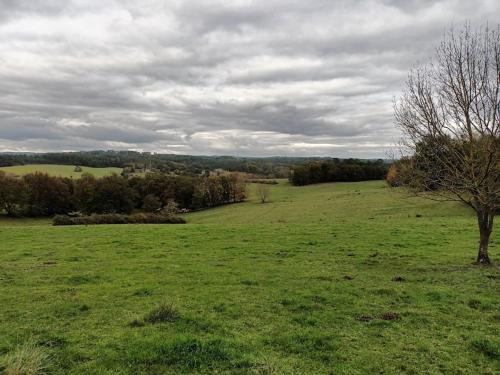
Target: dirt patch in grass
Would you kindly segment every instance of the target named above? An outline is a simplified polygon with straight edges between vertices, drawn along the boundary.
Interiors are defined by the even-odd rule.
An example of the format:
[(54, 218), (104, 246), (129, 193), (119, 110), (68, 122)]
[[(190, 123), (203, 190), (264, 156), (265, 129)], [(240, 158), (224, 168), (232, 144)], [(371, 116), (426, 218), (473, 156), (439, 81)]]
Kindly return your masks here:
[(381, 319), (384, 320), (388, 321), (395, 320), (399, 318), (399, 314), (395, 312), (386, 312), (381, 315)]

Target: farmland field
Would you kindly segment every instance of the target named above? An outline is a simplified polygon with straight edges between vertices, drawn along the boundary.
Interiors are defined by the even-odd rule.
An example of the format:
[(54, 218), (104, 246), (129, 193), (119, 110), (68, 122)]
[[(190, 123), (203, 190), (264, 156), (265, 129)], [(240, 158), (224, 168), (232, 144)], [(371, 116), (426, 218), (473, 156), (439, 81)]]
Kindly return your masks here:
[(106, 168), (97, 168), (82, 166), (82, 172), (74, 172), (75, 166), (67, 165), (45, 164), (31, 164), (27, 165), (21, 165), (5, 167), (0, 167), (0, 170), (16, 175), (23, 175), (38, 172), (46, 173), (53, 176), (75, 178), (79, 178), (84, 173), (88, 173), (93, 175), (96, 177), (101, 177), (115, 173), (120, 174), (122, 170), (121, 168), (108, 167)]
[[(473, 266), (478, 237), (475, 218), (469, 210), (457, 204), (443, 204), (405, 196), (401, 191), (388, 190), (383, 182), (343, 183), (293, 187), (284, 182), (271, 187), (271, 203), (261, 204), (252, 194), (249, 201), (186, 215), (187, 225), (120, 225), (77, 227), (51, 227), (46, 220), (0, 221), (0, 355), (10, 359), (28, 342), (46, 354), (49, 374), (167, 374), (200, 373), (260, 374), (497, 374), (500, 370), (500, 268)], [(491, 255), (493, 262), (500, 262), (497, 230), (492, 234)]]

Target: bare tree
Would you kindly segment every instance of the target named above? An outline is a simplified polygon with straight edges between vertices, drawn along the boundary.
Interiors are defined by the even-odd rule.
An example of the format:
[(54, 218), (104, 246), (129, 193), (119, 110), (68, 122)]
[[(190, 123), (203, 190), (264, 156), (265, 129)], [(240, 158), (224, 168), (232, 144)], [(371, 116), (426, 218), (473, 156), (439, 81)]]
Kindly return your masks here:
[(257, 193), (261, 203), (265, 203), (268, 202), (270, 193), (270, 189), (268, 184), (260, 183), (258, 184), (257, 185)]
[(480, 235), (477, 264), (489, 264), (488, 247), (495, 214), (499, 207), (500, 177), (500, 102), (500, 27), (493, 29), (483, 28), (474, 30), (467, 24), (459, 31), (451, 29), (447, 32), (432, 61), (411, 71), (403, 95), (395, 104), (396, 122), (403, 132), (402, 151), (411, 155), (409, 166), (411, 188), (426, 197), (439, 200), (454, 200), (462, 202), (469, 206), (476, 212)]

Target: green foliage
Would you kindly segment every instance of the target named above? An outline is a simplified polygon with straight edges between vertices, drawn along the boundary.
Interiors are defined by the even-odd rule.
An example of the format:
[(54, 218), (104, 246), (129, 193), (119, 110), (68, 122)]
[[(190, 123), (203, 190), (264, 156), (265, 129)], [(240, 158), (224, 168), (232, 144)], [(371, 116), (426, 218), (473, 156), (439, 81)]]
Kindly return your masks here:
[(143, 202), (142, 207), (144, 211), (149, 212), (154, 212), (161, 208), (162, 204), (159, 198), (152, 194), (148, 194), (143, 198)]
[(142, 210), (150, 213), (158, 211), (170, 215), (174, 214), (181, 208), (184, 212), (193, 208), (200, 209), (243, 201), (246, 197), (246, 184), (240, 173), (225, 173), (217, 176), (201, 177), (175, 176), (159, 173), (151, 173), (143, 177), (130, 178), (114, 174), (100, 178), (84, 172), (79, 180), (74, 180), (41, 173), (28, 174), (19, 179), (0, 172), (0, 214), (3, 209), (10, 215), (17, 213), (32, 216), (51, 216), (55, 214), (129, 214), (134, 210)]
[(136, 196), (136, 192), (129, 185), (126, 179), (117, 175), (113, 175), (95, 179), (81, 179), (76, 182), (76, 191), (82, 183), (86, 185), (92, 181), (92, 187), (85, 187), (86, 191), (88, 189), (92, 192), (90, 196), (86, 198), (85, 202), (80, 209), (87, 213), (122, 213), (129, 214), (134, 208), (134, 204)]
[(384, 178), (387, 172), (388, 167), (383, 160), (371, 161), (352, 159), (339, 160), (339, 159), (330, 160), (314, 161), (293, 168), (290, 175), (290, 182), (295, 185), (300, 186), (318, 183), (331, 182), (366, 181), (373, 180), (380, 180)]
[(21, 194), (26, 194), (25, 208), (26, 213), (30, 216), (48, 216), (70, 212), (74, 209), (74, 203), (72, 195), (72, 180), (65, 178), (60, 178), (37, 172), (38, 173), (28, 174), (22, 178), (25, 189)]
[(20, 209), (25, 202), (26, 196), (26, 188), (24, 184), (23, 180), (14, 177), (9, 175), (2, 171), (0, 171), (0, 211), (3, 209), (9, 216), (13, 216), (20, 213)]

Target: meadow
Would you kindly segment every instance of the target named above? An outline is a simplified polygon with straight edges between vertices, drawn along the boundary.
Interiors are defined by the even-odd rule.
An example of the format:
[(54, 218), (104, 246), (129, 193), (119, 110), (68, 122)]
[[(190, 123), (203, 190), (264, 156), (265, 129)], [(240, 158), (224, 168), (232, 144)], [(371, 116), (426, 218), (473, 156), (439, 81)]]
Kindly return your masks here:
[(119, 174), (123, 171), (121, 168), (108, 167), (104, 168), (97, 168), (82, 166), (81, 168), (82, 172), (74, 172), (75, 166), (69, 165), (47, 164), (29, 164), (25, 165), (20, 165), (4, 167), (0, 167), (1, 171), (19, 176), (37, 172), (46, 173), (52, 176), (74, 178), (80, 178), (83, 173), (88, 173), (93, 175), (96, 177), (103, 177), (114, 173)]
[[(387, 188), (383, 182), (341, 183), (293, 187), (284, 181), (271, 187), (271, 203), (261, 204), (253, 193), (248, 201), (185, 215), (188, 225), (117, 225), (52, 227), (47, 220), (0, 221), (0, 351), (6, 372), (29, 357), (51, 374), (347, 374), (497, 374), (500, 370), (500, 268), (474, 266), (478, 236), (475, 218), (468, 209), (452, 202), (446, 204), (405, 196), (404, 192)], [(497, 230), (492, 234), (491, 255), (493, 262), (500, 262)]]

